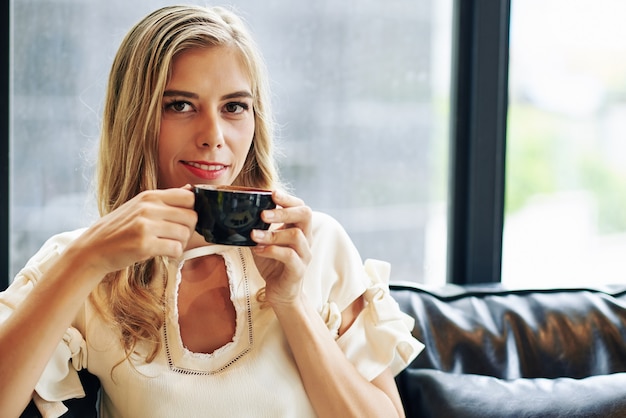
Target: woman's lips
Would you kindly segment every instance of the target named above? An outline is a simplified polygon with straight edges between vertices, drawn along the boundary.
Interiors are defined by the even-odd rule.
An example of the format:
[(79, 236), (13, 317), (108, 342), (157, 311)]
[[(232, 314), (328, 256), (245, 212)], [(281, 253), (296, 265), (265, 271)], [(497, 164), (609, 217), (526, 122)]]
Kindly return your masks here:
[(207, 180), (214, 180), (220, 177), (226, 171), (228, 166), (221, 164), (215, 163), (211, 163), (188, 161), (181, 161), (184, 167), (188, 170), (195, 176), (202, 179)]

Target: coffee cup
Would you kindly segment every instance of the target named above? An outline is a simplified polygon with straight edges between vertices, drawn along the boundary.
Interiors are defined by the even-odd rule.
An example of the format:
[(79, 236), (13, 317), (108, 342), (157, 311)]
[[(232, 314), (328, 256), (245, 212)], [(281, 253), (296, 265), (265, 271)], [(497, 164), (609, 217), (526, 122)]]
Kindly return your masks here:
[(249, 237), (253, 229), (267, 230), (270, 224), (263, 221), (260, 216), (263, 210), (272, 209), (277, 206), (272, 199), (272, 192), (268, 190), (236, 186), (195, 185), (193, 189), (195, 197), (194, 209), (198, 215), (198, 219), (195, 230), (202, 235), (207, 242), (218, 244), (241, 246), (253, 246), (257, 244)]

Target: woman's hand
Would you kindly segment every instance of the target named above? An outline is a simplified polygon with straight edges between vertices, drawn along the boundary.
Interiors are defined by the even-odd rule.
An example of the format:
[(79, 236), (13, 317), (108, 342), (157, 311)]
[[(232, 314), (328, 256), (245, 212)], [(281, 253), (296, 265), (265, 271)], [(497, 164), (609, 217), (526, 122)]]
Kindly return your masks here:
[(166, 256), (176, 258), (181, 256), (194, 230), (198, 214), (193, 210), (194, 196), (189, 188), (144, 191), (115, 210), (100, 219), (86, 231), (74, 244), (82, 249), (81, 254), (87, 254), (84, 260), (91, 267), (105, 274), (120, 270), (128, 266), (155, 256)]
[(256, 230), (252, 232), (252, 238), (258, 245), (253, 248), (258, 269), (266, 282), (265, 296), (268, 303), (273, 306), (280, 304), (290, 304), (296, 302), (300, 296), (304, 274), (311, 258), (310, 242), (312, 210), (300, 199), (284, 193), (274, 191), (273, 199), (277, 205), (276, 209), (263, 211), (262, 218), (265, 222), (282, 224), (279, 228), (266, 231)]
[(94, 287), (107, 274), (124, 268), (134, 263), (159, 255), (174, 257), (180, 256), (194, 230), (197, 215), (193, 209), (194, 195), (188, 188), (177, 189), (146, 191), (138, 195), (96, 222), (66, 248), (63, 254), (47, 266), (45, 271), (35, 282), (34, 286), (15, 310), (0, 326), (0, 372), (3, 382), (11, 382), (0, 387), (0, 416), (17, 416), (29, 402), (34, 388), (56, 347)]

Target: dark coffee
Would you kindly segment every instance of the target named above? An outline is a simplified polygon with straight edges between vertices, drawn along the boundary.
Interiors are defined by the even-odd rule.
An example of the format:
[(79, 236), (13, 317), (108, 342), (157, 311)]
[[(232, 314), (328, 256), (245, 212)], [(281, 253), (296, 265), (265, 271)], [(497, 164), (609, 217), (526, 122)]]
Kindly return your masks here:
[(271, 196), (271, 191), (235, 186), (221, 186), (197, 185), (194, 187), (195, 201), (194, 208), (198, 215), (198, 221), (195, 229), (204, 237), (207, 242), (219, 244), (243, 246), (253, 246), (257, 244), (250, 239), (250, 234), (253, 229), (267, 230), (270, 225), (261, 220), (260, 215), (263, 210), (276, 208)]

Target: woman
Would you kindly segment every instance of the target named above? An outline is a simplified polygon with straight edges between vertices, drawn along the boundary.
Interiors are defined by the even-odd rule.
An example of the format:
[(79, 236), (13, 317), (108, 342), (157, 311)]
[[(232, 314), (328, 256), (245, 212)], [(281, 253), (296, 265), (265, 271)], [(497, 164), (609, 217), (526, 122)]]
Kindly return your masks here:
[[(98, 195), (101, 218), (89, 228), (53, 236), (30, 261), (0, 298), (0, 376), (0, 416), (18, 416), (31, 398), (50, 416), (59, 416), (66, 410), (60, 401), (84, 395), (76, 371), (84, 368), (98, 377), (102, 385), (100, 412), (103, 417), (242, 416), (296, 417), (404, 416), (393, 378), (423, 347), (410, 336), (411, 320), (402, 314), (386, 290), (388, 265), (378, 262), (363, 262), (345, 232), (331, 217), (311, 211), (301, 200), (282, 191), (272, 157), (272, 123), (266, 77), (259, 53), (241, 21), (226, 9), (173, 6), (157, 10), (138, 23), (124, 39), (112, 66), (104, 113), (98, 169)], [(263, 212), (263, 219), (273, 225), (268, 232), (254, 231), (255, 248), (209, 245), (194, 230), (197, 219), (190, 184), (230, 184), (272, 189), (277, 208)]]

